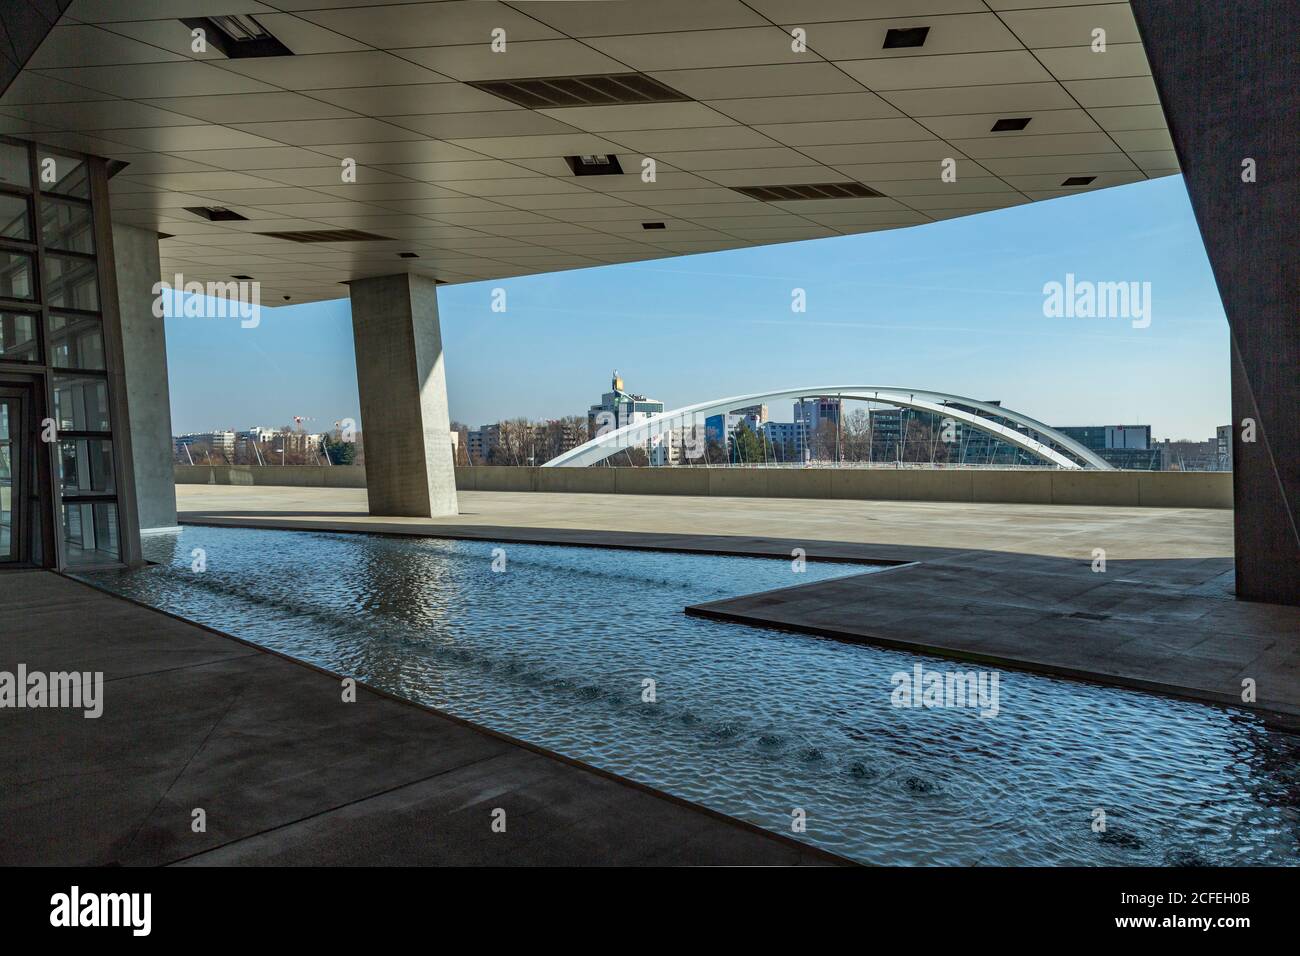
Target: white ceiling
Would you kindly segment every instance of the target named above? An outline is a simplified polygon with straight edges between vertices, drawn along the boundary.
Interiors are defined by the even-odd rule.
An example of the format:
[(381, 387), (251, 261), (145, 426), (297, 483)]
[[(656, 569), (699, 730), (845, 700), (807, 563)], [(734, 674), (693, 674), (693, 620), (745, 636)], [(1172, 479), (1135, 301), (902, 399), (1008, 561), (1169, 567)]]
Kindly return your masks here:
[[(172, 235), (161, 242), (163, 274), (214, 282), (242, 273), (261, 280), (263, 302), (289, 295), (295, 303), (341, 297), (348, 278), (410, 271), (461, 282), (916, 225), (1176, 173), (1177, 164), (1129, 4), (1041, 0), (583, 0), (392, 2), (346, 0), (76, 0), (0, 101), (0, 131), (129, 162), (110, 184), (115, 218)], [(694, 99), (687, 102), (529, 110), (467, 85), (465, 81), (641, 71)], [(229, 60), (214, 49), (193, 54), (183, 17), (254, 13), (296, 56)], [(851, 181), (867, 184), (883, 197), (762, 202), (727, 187)], [(391, 238), (383, 242), (298, 244), (256, 233), (356, 228)], [(616, 153), (626, 174), (619, 177), (574, 177), (564, 155)], [(929, 26), (922, 48), (881, 49), (888, 28)], [(247, 222), (207, 222), (182, 207), (224, 205), (249, 218)], [(1002, 117), (1031, 117), (1024, 132), (991, 133)], [(646, 155), (658, 162), (657, 182), (643, 183), (638, 173)], [(341, 182), (341, 159), (358, 161), (357, 183)], [(790, 29), (806, 29), (808, 52), (792, 52)], [(941, 182), (940, 162), (957, 159), (957, 183)], [(506, 29), (507, 52), (491, 52), (491, 30)], [(1067, 176), (1096, 176), (1090, 187), (1062, 188)], [(1107, 33), (1107, 52), (1091, 52), (1092, 30)]]

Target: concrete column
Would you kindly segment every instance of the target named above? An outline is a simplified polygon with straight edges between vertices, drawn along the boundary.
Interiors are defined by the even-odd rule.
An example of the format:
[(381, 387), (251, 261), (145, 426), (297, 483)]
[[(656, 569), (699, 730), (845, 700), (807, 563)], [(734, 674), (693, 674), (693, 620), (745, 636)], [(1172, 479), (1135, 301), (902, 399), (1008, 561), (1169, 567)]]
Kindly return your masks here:
[(458, 514), (443, 356), (434, 280), (416, 275), (399, 274), (351, 281), (350, 292), (370, 514), (377, 515), (429, 517)]
[(1132, 6), (1230, 327), (1234, 470), (1236, 595), (1244, 599), (1300, 605), (1300, 404), (1300, 284), (1300, 218), (1296, 214), (1296, 143), (1300, 135), (1300, 90), (1295, 81), (1294, 6), (1266, 0), (1133, 0)]
[(154, 287), (160, 277), (158, 240), (156, 231), (114, 222), (112, 228), (113, 248), (130, 437), (138, 520), (141, 533), (177, 530), (177, 520), (173, 465), (173, 453), (164, 320), (153, 315)]

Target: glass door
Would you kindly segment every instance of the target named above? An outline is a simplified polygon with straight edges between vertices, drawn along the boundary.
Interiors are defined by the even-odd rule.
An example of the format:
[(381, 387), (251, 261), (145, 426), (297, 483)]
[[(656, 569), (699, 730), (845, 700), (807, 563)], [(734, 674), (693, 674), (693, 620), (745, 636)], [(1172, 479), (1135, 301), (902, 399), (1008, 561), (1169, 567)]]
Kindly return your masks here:
[(20, 399), (0, 393), (0, 562), (15, 561), (21, 557), (22, 515), (25, 500), (21, 487), (21, 478), (24, 473), (25, 460), (24, 435)]

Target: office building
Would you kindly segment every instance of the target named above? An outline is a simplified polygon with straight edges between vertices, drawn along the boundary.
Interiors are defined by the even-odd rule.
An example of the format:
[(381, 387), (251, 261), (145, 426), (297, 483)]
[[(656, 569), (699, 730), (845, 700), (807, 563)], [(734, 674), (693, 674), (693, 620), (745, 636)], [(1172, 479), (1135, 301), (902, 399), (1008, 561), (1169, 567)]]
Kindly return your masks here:
[(1114, 467), (1129, 470), (1159, 471), (1165, 468), (1165, 460), (1160, 449), (1153, 446), (1150, 425), (1097, 425), (1093, 426), (1059, 426), (1057, 430), (1095, 452)]

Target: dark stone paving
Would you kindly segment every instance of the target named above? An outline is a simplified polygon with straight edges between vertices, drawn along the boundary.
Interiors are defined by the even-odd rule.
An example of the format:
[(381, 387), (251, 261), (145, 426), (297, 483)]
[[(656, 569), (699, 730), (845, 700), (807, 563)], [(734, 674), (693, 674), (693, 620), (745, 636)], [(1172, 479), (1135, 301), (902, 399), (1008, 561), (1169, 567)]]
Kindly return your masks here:
[[(104, 714), (87, 720), (79, 709), (0, 709), (0, 865), (314, 864), (337, 865), (629, 865), (656, 864), (825, 865), (844, 860), (408, 703), (359, 687), (355, 703), (343, 704), (338, 677), (49, 573), (32, 571), (0, 573), (0, 671), (103, 671)], [(506, 809), (506, 833), (491, 832), (492, 810)], [(206, 811), (206, 833), (191, 831), (193, 809)]]

